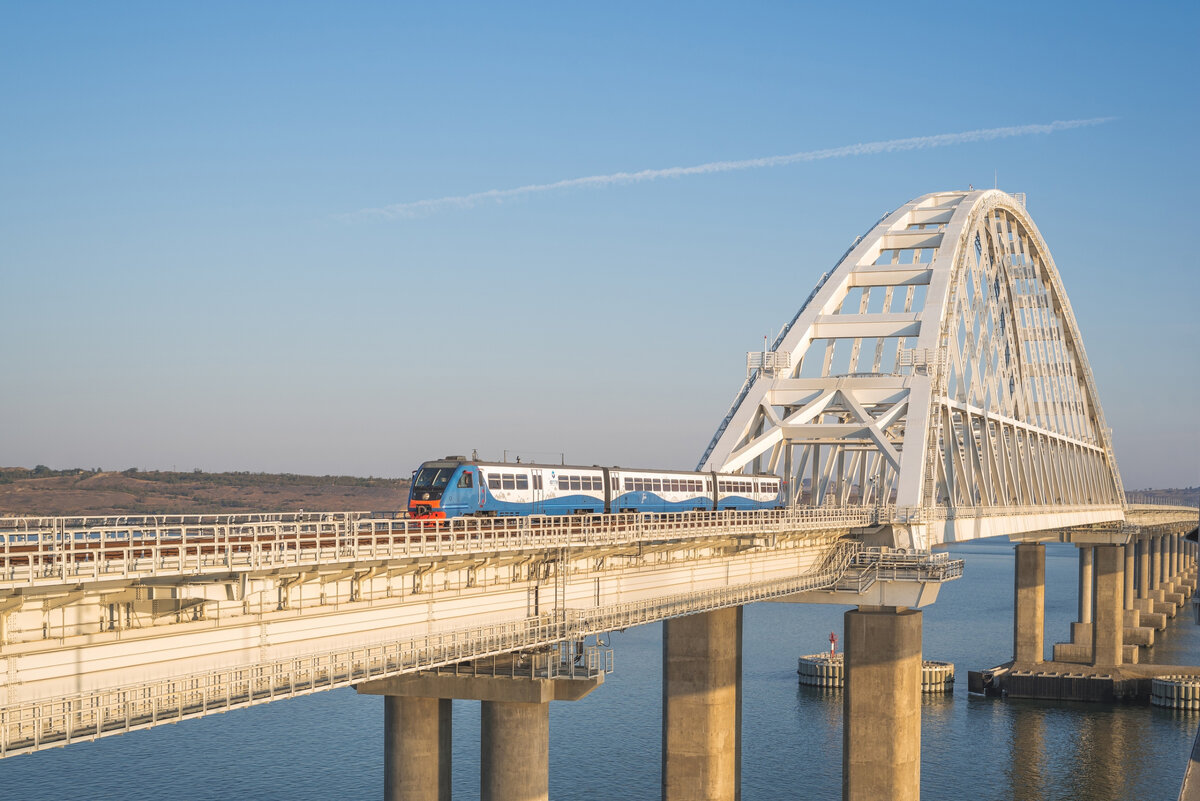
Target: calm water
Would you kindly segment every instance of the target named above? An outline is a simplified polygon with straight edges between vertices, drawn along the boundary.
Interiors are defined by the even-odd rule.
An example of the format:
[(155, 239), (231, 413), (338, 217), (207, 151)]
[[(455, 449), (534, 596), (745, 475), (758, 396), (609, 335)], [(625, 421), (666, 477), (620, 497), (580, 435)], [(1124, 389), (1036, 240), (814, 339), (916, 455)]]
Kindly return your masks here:
[[(953, 552), (966, 559), (966, 577), (943, 588), (939, 601), (924, 612), (925, 656), (955, 662), (959, 677), (954, 696), (927, 701), (923, 709), (922, 799), (1175, 799), (1200, 714), (1172, 713), (1155, 708), (1057, 705), (967, 697), (965, 671), (997, 665), (1011, 656), (1012, 549), (1007, 543), (980, 543)], [(379, 799), (382, 794), (382, 701), (342, 690), (0, 761), (0, 799), (288, 799)], [(796, 656), (825, 649), (831, 629), (841, 634), (844, 608), (759, 603), (746, 609), (744, 626), (743, 797), (747, 801), (840, 797), (841, 696), (797, 685)], [(661, 626), (653, 625), (613, 634), (617, 672), (588, 699), (551, 705), (551, 796), (556, 799), (656, 799), (659, 793)], [(1050, 546), (1047, 557), (1047, 641), (1064, 640), (1075, 609), (1076, 554), (1071, 546)], [(478, 797), (478, 704), (459, 702), (455, 714), (455, 798)], [(1182, 615), (1173, 621), (1149, 661), (1195, 665), (1200, 657), (1200, 629)]]

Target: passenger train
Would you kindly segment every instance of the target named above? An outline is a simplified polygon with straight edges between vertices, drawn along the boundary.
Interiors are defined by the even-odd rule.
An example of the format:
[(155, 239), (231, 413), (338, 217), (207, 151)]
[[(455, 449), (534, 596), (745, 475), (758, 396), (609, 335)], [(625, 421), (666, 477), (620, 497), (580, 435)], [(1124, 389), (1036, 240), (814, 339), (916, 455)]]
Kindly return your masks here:
[(425, 463), (414, 473), (407, 512), (413, 518), (450, 518), (466, 516), (513, 516), (768, 509), (785, 507), (786, 492), (779, 476), (631, 469), (616, 467), (553, 465), (484, 462), (453, 456)]

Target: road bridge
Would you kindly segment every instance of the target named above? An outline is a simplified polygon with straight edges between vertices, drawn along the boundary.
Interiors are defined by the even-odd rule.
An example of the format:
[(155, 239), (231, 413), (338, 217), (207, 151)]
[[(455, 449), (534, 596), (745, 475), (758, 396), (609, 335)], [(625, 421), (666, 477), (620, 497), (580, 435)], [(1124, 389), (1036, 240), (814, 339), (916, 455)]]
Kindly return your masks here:
[(772, 511), (409, 521), (356, 513), (114, 518), (9, 518), (0, 523), (0, 755), (11, 755), (340, 686), (385, 696), (386, 797), (410, 801), (449, 797), (449, 699), (476, 699), (484, 703), (482, 786), (488, 799), (546, 797), (547, 703), (579, 698), (600, 684), (612, 661), (597, 634), (664, 620), (663, 799), (734, 799), (740, 777), (741, 606), (762, 600), (846, 604), (843, 797), (911, 799), (919, 793), (921, 612), (963, 566), (933, 549), (982, 537), (1007, 536), (1018, 544), (1013, 653), (1017, 659), (1043, 659), (1044, 541), (1074, 542), (1081, 553), (1081, 628), (1089, 626), (1088, 663), (1117, 666), (1128, 658), (1123, 637), (1130, 577), (1153, 611), (1190, 578), (1196, 549), (1179, 536), (1195, 523), (1195, 510), (1129, 510), (1092, 374), (1059, 272), (1021, 197), (991, 190), (930, 193), (886, 215), (848, 248), (770, 347), (747, 356), (747, 378), (700, 461), (701, 470), (775, 473), (787, 486), (787, 508)]

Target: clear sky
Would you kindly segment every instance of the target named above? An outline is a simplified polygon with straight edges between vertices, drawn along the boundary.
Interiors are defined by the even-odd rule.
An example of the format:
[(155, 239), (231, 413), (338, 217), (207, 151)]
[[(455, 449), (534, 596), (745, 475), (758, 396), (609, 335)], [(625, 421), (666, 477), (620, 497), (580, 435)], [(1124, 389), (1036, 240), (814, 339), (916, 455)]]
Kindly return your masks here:
[[(1128, 488), (1200, 484), (1196, 151), (1200, 108), (1197, 7), (1189, 3), (989, 4), (649, 4), (217, 3), (5, 3), (0, 11), (0, 288), (4, 312), (0, 406), (0, 465), (407, 475), (422, 460), (457, 452), (498, 458), (504, 449), (544, 460), (692, 468), (744, 376), (744, 355), (792, 316), (819, 277), (882, 213), (926, 192), (986, 185), (1022, 193), (1055, 258), (1080, 324)], [(1114, 120), (1071, 130), (599, 186), (577, 186), (386, 215), (355, 212), (594, 175), (760, 158), (904, 138), (1100, 117)]]

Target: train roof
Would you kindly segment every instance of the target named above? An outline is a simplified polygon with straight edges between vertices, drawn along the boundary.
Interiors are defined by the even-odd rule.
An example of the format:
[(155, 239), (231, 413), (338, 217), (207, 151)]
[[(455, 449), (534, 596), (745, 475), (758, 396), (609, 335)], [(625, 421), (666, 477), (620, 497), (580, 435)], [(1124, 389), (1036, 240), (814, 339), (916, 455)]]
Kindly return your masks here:
[[(521, 468), (536, 468), (560, 471), (612, 470), (616, 471), (687, 475), (710, 474), (711, 471), (682, 470), (598, 465), (571, 465), (548, 463), (524, 462), (498, 462), (479, 460), (471, 460), (464, 457), (447, 457), (442, 459), (424, 462), (420, 467), (448, 468), (462, 466), (472, 466), (486, 468), (514, 469)], [(720, 473), (721, 476), (738, 476), (768, 478), (778, 478), (777, 474), (769, 473), (750, 474), (732, 473)]]

